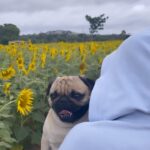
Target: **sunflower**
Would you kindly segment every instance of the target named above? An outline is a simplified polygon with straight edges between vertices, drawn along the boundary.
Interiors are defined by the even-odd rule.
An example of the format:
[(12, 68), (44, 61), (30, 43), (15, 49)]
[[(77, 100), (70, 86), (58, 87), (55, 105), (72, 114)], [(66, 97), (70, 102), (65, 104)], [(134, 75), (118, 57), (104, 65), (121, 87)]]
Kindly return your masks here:
[(46, 61), (46, 53), (42, 53), (41, 56), (41, 67), (44, 68)]
[(30, 70), (28, 70), (24, 68), (22, 71), (24, 75), (28, 76)]
[(81, 63), (79, 67), (80, 69), (80, 75), (84, 75), (86, 71), (86, 65), (83, 61), (83, 63)]
[(57, 49), (53, 48), (50, 50), (50, 54), (53, 60), (57, 55)]
[(31, 112), (33, 104), (33, 91), (30, 89), (25, 89), (21, 90), (18, 96), (17, 103), (17, 110), (21, 115), (25, 116), (29, 114)]
[(67, 51), (69, 52), (66, 53), (65, 60), (67, 63), (71, 58), (71, 52)]
[(9, 95), (10, 94), (10, 90), (11, 84), (10, 82), (7, 82), (4, 84), (3, 91), (6, 95)]
[(95, 54), (97, 50), (97, 46), (95, 42), (94, 44), (92, 41), (91, 45), (91, 49), (90, 47), (92, 55), (94, 55)]
[(24, 65), (24, 58), (20, 55), (17, 59), (18, 68), (19, 70), (23, 70), (25, 68)]
[(29, 65), (28, 69), (30, 73), (30, 71), (35, 71), (36, 69), (36, 61), (33, 59)]
[(15, 69), (11, 66), (6, 69), (1, 71), (0, 74), (0, 78), (4, 80), (8, 80), (13, 77), (14, 77), (16, 73)]

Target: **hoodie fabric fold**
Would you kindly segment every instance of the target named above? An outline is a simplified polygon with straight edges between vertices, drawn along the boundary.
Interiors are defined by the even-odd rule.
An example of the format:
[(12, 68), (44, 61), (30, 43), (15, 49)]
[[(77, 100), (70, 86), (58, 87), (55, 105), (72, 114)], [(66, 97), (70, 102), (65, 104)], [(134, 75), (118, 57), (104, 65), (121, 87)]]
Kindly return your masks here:
[(145, 33), (138, 34), (129, 38), (129, 39), (122, 43), (120, 47), (114, 52), (105, 58), (102, 65), (101, 76), (97, 81), (93, 90), (91, 97), (89, 113), (89, 117), (90, 121), (107, 120), (112, 120), (122, 118), (125, 116), (127, 116), (138, 113), (145, 115), (150, 115), (150, 32), (148, 31)]

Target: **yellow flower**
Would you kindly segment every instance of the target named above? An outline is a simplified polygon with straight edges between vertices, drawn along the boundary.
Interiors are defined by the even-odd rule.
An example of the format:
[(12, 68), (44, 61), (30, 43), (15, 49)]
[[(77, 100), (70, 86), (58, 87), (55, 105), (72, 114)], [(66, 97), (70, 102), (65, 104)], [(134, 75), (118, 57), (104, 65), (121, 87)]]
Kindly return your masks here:
[(63, 58), (65, 55), (65, 49), (61, 49), (60, 52), (60, 54)]
[(46, 61), (46, 53), (43, 52), (41, 55), (41, 67), (44, 68)]
[(50, 51), (50, 55), (52, 58), (53, 60), (57, 55), (57, 49), (56, 48), (52, 48)]
[(10, 82), (7, 82), (4, 84), (3, 91), (6, 95), (9, 95), (10, 94), (10, 90), (11, 84)]
[(29, 114), (31, 112), (33, 104), (33, 91), (30, 89), (25, 89), (21, 90), (18, 96), (17, 103), (17, 110), (21, 115), (25, 116)]
[(6, 69), (1, 71), (0, 74), (0, 78), (4, 80), (8, 80), (13, 77), (14, 77), (16, 73), (15, 69), (11, 66)]
[(24, 58), (21, 56), (17, 58), (18, 69), (21, 70), (25, 69), (24, 68)]
[(35, 71), (36, 67), (36, 64), (33, 60), (29, 65), (28, 70), (31, 71)]
[(69, 52), (66, 53), (65, 60), (67, 63), (71, 58), (71, 52), (67, 51)]
[(22, 71), (24, 75), (28, 76), (28, 75), (30, 71), (31, 70), (28, 70), (24, 68)]
[(81, 60), (84, 64), (86, 60), (86, 54), (80, 55), (81, 56)]
[(85, 63), (81, 63), (79, 67), (80, 69), (80, 75), (84, 75), (86, 71), (86, 64)]
[(81, 55), (85, 53), (85, 46), (82, 42), (79, 46), (79, 50)]
[(93, 56), (95, 54), (97, 50), (97, 46), (95, 42), (94, 44), (92, 41), (91, 46), (91, 52)]
[(98, 59), (98, 63), (101, 64), (102, 64), (103, 58), (101, 57), (99, 58)]

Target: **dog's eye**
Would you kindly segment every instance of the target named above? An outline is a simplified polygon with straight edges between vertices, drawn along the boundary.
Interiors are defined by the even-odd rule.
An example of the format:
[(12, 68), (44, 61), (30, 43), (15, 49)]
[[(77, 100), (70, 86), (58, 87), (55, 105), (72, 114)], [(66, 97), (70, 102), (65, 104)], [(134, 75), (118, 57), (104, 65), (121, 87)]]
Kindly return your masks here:
[(50, 98), (53, 99), (57, 98), (59, 96), (57, 92), (52, 93), (50, 94)]
[(81, 100), (84, 96), (84, 94), (74, 91), (73, 90), (70, 94), (70, 97), (77, 100)]

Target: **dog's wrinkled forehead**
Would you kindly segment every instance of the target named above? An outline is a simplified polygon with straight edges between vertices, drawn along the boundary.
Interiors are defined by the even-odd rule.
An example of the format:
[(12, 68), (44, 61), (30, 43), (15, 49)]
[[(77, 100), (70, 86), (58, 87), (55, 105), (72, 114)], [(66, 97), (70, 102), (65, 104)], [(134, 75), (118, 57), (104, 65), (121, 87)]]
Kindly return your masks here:
[(58, 93), (63, 94), (67, 94), (71, 92), (73, 90), (85, 93), (87, 90), (88, 92), (88, 87), (84, 84), (78, 76), (64, 76), (62, 77), (57, 77), (55, 81), (53, 82), (50, 92), (51, 93), (55, 92), (57, 90)]

